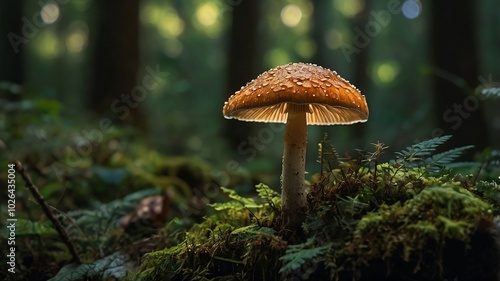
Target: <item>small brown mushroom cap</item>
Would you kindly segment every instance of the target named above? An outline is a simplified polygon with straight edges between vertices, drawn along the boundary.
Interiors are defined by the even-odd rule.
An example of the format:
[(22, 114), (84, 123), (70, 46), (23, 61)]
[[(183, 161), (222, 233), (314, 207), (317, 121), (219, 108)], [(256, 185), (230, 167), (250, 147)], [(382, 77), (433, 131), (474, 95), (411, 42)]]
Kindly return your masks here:
[(357, 88), (341, 77), (334, 71), (313, 64), (299, 63), (291, 63), (286, 65), (277, 67), (263, 73), (243, 87), (228, 99), (223, 108), (223, 115), (229, 119), (233, 118), (245, 121), (286, 123), (288, 112), (292, 110), (307, 111), (307, 124), (316, 125), (349, 124), (359, 122), (366, 122), (369, 112), (365, 97), (360, 92)]

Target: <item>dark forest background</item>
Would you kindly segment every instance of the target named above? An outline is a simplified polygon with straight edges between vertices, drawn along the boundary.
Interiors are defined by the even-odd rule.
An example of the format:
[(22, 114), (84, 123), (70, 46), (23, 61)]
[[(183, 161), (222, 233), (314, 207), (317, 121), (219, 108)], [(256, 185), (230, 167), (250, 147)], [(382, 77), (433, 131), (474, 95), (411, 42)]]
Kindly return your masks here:
[[(498, 99), (481, 99), (478, 94), (482, 88), (498, 87), (500, 80), (500, 21), (498, 0), (464, 1), (397, 0), (381, 1), (348, 0), (274, 1), (250, 0), (164, 1), (155, 0), (105, 1), (80, 0), (26, 1), (0, 1), (0, 62), (0, 101), (0, 138), (17, 154), (26, 154), (46, 147), (53, 139), (64, 138), (76, 143), (82, 139), (98, 143), (111, 132), (110, 127), (134, 132), (130, 142), (142, 142), (166, 155), (196, 156), (223, 170), (234, 164), (253, 174), (270, 175), (269, 181), (277, 182), (282, 151), (282, 127), (259, 123), (248, 123), (223, 119), (222, 104), (235, 91), (265, 70), (291, 62), (312, 62), (336, 71), (359, 88), (367, 98), (370, 114), (368, 122), (349, 126), (309, 127), (308, 170), (315, 170), (316, 145), (327, 132), (339, 152), (355, 154), (355, 149), (365, 149), (378, 140), (397, 150), (422, 140), (445, 134), (454, 135), (448, 146), (453, 147), (474, 144), (476, 154), (489, 147), (500, 149), (500, 120)], [(36, 111), (37, 116), (9, 122), (18, 110)], [(8, 107), (12, 101), (24, 101), (18, 108)], [(251, 145), (250, 138), (258, 139), (258, 145)]]

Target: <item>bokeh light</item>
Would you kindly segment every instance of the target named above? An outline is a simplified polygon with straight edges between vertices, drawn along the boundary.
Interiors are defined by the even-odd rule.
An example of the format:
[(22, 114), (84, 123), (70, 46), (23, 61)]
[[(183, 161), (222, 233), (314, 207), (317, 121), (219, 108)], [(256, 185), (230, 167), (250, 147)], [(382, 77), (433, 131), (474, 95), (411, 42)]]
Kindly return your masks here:
[(342, 45), (343, 41), (343, 37), (341, 33), (338, 30), (334, 29), (329, 29), (324, 35), (324, 39), (326, 44), (328, 48), (335, 50), (340, 48)]
[(43, 5), (41, 9), (40, 15), (42, 19), (42, 21), (46, 24), (51, 24), (53, 23), (59, 18), (60, 14), (59, 6), (57, 4), (53, 3), (48, 3), (44, 5)]
[(283, 24), (289, 27), (296, 27), (300, 22), (303, 16), (302, 10), (296, 5), (294, 4), (288, 4), (282, 9), (280, 14), (281, 20)]
[(399, 74), (400, 70), (400, 67), (398, 62), (394, 61), (383, 61), (385, 62), (377, 63), (374, 65), (373, 72), (372, 76), (374, 81), (380, 84), (388, 84), (393, 82)]
[(87, 25), (83, 22), (77, 22), (72, 25), (69, 33), (66, 38), (66, 49), (69, 53), (76, 54), (80, 53), (87, 46), (88, 40), (88, 29)]
[(364, 9), (365, 5), (365, 4), (364, 0), (338, 0), (334, 2), (334, 7), (344, 15), (344, 16), (349, 17), (353, 17)]
[(221, 19), (221, 12), (219, 6), (214, 2), (209, 2), (205, 1), (196, 8), (193, 20), (194, 27), (201, 31), (205, 35), (209, 37), (216, 38), (220, 33), (222, 28)]
[(146, 23), (150, 24), (156, 27), (160, 35), (165, 38), (174, 38), (182, 34), (184, 30), (185, 25), (183, 20), (178, 16), (177, 12), (173, 9), (153, 4), (148, 4), (143, 7), (141, 14), (141, 20)]
[(403, 4), (401, 9), (404, 16), (409, 19), (413, 19), (417, 17), (421, 14), (422, 6), (419, 0), (406, 0)]
[(45, 59), (52, 59), (60, 55), (63, 50), (63, 46), (61, 46), (59, 39), (54, 31), (50, 30), (43, 30), (38, 34), (40, 35), (33, 39), (36, 40), (35, 47), (35, 52), (38, 53), (39, 57)]
[(184, 30), (184, 22), (174, 13), (167, 13), (160, 21), (158, 24), (158, 28), (162, 36), (167, 37), (176, 37), (180, 35)]
[(201, 25), (206, 26), (212, 26), (217, 22), (219, 15), (219, 11), (217, 7), (214, 3), (208, 2), (201, 4), (197, 9), (195, 15), (196, 19)]

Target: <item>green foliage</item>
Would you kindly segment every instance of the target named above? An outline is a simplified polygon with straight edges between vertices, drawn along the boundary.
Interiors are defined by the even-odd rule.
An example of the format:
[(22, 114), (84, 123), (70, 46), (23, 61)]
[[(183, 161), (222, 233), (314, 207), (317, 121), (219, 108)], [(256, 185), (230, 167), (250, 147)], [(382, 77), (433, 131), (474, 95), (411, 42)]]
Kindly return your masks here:
[[(44, 237), (48, 237), (52, 236), (52, 237), (56, 235), (56, 231), (48, 221), (35, 222), (25, 219), (20, 218), (17, 222), (16, 235), (17, 237), (34, 235)], [(4, 232), (4, 238), (6, 238), (6, 232)]]
[(267, 203), (271, 207), (273, 207), (273, 209), (278, 209), (281, 205), (281, 199), (279, 194), (268, 186), (262, 183), (256, 185), (256, 189), (257, 193), (262, 200), (263, 202)]
[(61, 268), (57, 275), (48, 280), (50, 281), (76, 281), (83, 280), (110, 279), (108, 280), (122, 278), (126, 276), (127, 270), (126, 263), (129, 257), (116, 253), (109, 256), (94, 261), (90, 263), (84, 263), (79, 265), (73, 264), (69, 264)]
[[(217, 276), (223, 279), (234, 278), (254, 280), (273, 280), (277, 277), (271, 268), (278, 268), (279, 260), (273, 258), (284, 253), (287, 244), (272, 227), (272, 222), (268, 218), (275, 208), (279, 206), (278, 194), (263, 183), (256, 186), (258, 191), (259, 201), (239, 195), (232, 189), (222, 188), (223, 192), (233, 200), (225, 203), (214, 203), (210, 204), (217, 212), (214, 217), (208, 218), (200, 224), (193, 225), (186, 234), (183, 241), (164, 250), (148, 254), (138, 273), (130, 278), (132, 280), (170, 280), (174, 279), (189, 280), (200, 280)], [(251, 220), (260, 224), (248, 224)]]
[[(35, 183), (68, 233), (84, 265), (69, 265), (63, 269), (58, 268), (72, 258), (51, 224), (33, 201), (19, 175), (16, 179), (16, 204), (18, 208), (16, 234), (18, 247), (16, 253), (18, 257), (31, 257), (27, 259), (18, 259), (16, 268), (21, 279), (47, 280), (57, 274), (63, 280), (73, 275), (73, 280), (105, 278), (109, 269), (104, 267), (107, 258), (116, 256), (126, 257), (127, 266), (139, 260), (145, 252), (163, 248), (167, 242), (176, 243), (181, 233), (206, 213), (199, 211), (207, 200), (201, 191), (211, 180), (209, 176), (210, 166), (199, 158), (177, 157), (167, 157), (134, 141), (136, 134), (126, 128), (113, 126), (107, 131), (101, 131), (90, 123), (80, 124), (74, 120), (68, 120), (59, 115), (64, 108), (55, 100), (16, 96), (5, 100), (1, 97), (0, 108), (10, 116), (4, 120), (5, 115), (0, 114), (0, 131), (1, 151), (0, 164), (12, 163), (13, 158), (19, 159), (27, 169)], [(141, 219), (134, 211), (141, 199), (158, 194), (168, 194), (169, 199), (164, 211), (166, 215), (162, 219), (172, 219), (171, 223), (164, 229), (169, 232), (168, 238), (158, 228), (158, 220), (154, 223), (147, 219)], [(130, 224), (124, 224), (122, 218), (129, 214), (138, 219)], [(174, 216), (183, 217), (182, 223), (175, 224)], [(0, 216), (5, 223), (5, 211)], [(0, 179), (6, 181), (4, 174), (0, 174)], [(1, 240), (7, 237), (5, 232)], [(143, 237), (150, 237), (146, 242)]]
[(436, 174), (445, 168), (459, 157), (460, 157), (463, 151), (473, 148), (472, 145), (455, 148), (450, 150), (435, 154), (435, 151), (443, 144), (451, 138), (451, 135), (446, 135), (444, 136), (438, 137), (415, 144), (412, 145), (401, 151), (396, 153), (397, 156), (396, 163), (410, 168), (417, 167), (423, 167), (426, 173), (432, 174)]
[[(139, 200), (148, 196), (157, 195), (160, 191), (156, 189), (146, 189), (130, 194), (123, 198), (117, 199), (105, 204), (95, 201), (93, 202), (94, 208), (86, 210), (71, 211), (64, 214), (67, 221), (70, 236), (80, 245), (82, 251), (93, 256), (101, 256), (111, 253), (121, 246), (115, 243), (113, 236), (119, 226), (120, 219), (129, 213), (133, 211)], [(101, 249), (100, 252), (95, 252), (96, 249)]]
[(481, 195), (487, 200), (490, 201), (493, 207), (494, 213), (496, 215), (500, 215), (500, 186), (497, 182), (493, 181), (488, 182), (486, 181), (480, 181), (477, 185), (477, 192)]
[(237, 194), (234, 190), (223, 187), (220, 187), (223, 192), (227, 194), (230, 198), (234, 200), (235, 201), (231, 201), (223, 203), (218, 203), (208, 204), (211, 206), (216, 210), (218, 211), (227, 209), (231, 209), (237, 211), (242, 211), (243, 209), (250, 208), (262, 208), (262, 205), (255, 202), (255, 200), (251, 198), (246, 198)]
[(450, 134), (445, 136), (437, 137), (432, 139), (426, 140), (416, 144), (410, 146), (400, 152), (396, 152), (396, 155), (398, 155), (401, 162), (413, 162), (422, 161), (423, 158), (429, 156), (441, 145), (451, 138)]
[[(313, 236), (303, 243), (289, 246), (286, 251), (286, 254), (279, 258), (284, 264), (278, 272), (286, 276), (296, 272), (299, 269), (307, 262), (314, 264), (316, 264), (322, 261), (323, 256), (327, 249), (328, 249), (334, 244), (330, 243), (318, 247), (314, 247), (314, 245), (317, 241), (316, 237)], [(303, 276), (304, 278), (308, 278), (308, 276)]]

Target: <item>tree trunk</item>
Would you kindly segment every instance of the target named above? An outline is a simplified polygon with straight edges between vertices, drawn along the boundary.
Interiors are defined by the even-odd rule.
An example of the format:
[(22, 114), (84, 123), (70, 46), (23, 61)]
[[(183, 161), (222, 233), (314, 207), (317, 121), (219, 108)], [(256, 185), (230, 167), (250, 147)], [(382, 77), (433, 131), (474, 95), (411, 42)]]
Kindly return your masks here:
[[(232, 21), (229, 42), (229, 55), (227, 63), (227, 91), (229, 96), (238, 90), (248, 82), (257, 76), (256, 70), (258, 66), (257, 51), (257, 26), (259, 14), (259, 1), (253, 0), (251, 1), (240, 1), (240, 3), (232, 8)], [(236, 147), (249, 136), (250, 124), (235, 120), (226, 120), (226, 126), (225, 133), (229, 141)]]
[(87, 99), (87, 106), (89, 110), (102, 117), (111, 115), (112, 120), (119, 123), (125, 122), (142, 128), (145, 123), (144, 117), (140, 113), (139, 107), (142, 100), (133, 98), (132, 91), (138, 85), (137, 74), (139, 63), (139, 47), (138, 43), (139, 17), (139, 0), (121, 1), (96, 1), (97, 11), (96, 35), (93, 46), (94, 57), (91, 69), (91, 81), (90, 92)]
[(27, 34), (23, 34), (23, 20), (23, 1), (0, 1), (0, 18), (2, 18), (2, 25), (0, 25), (0, 30), (3, 37), (2, 44), (0, 44), (0, 54), (2, 63), (2, 67), (0, 67), (0, 81), (6, 81), (18, 84), (23, 84), (24, 82), (23, 64), (24, 58), (24, 46), (28, 43), (29, 39)]
[[(361, 48), (361, 52), (355, 56), (354, 76), (351, 82), (354, 85), (361, 91), (367, 88), (368, 76), (366, 71), (366, 67), (368, 63), (368, 56), (370, 52), (370, 48), (371, 44), (367, 44), (369, 45), (362, 49)], [(365, 1), (366, 5), (362, 11), (354, 17), (353, 26), (363, 27), (367, 26), (369, 19), (369, 12), (373, 10), (373, 1)], [(354, 139), (360, 139), (364, 136), (365, 132), (366, 125), (362, 123), (352, 124), (352, 134)]]
[(312, 59), (312, 63), (322, 66), (327, 66), (328, 62), (326, 58), (329, 52), (333, 52), (326, 46), (325, 39), (325, 24), (328, 20), (327, 16), (330, 16), (331, 3), (323, 0), (313, 0), (313, 13), (311, 16), (312, 27), (311, 32), (311, 36), (316, 44), (316, 50)]
[(433, 80), (435, 95), (435, 103), (438, 120), (437, 127), (433, 132), (433, 136), (449, 134), (454, 135), (448, 148), (474, 144), (478, 150), (488, 145), (487, 131), (479, 101), (473, 94), (472, 88), (478, 84), (476, 39), (475, 10), (476, 2), (469, 0), (459, 3), (449, 0), (429, 1), (432, 6), (431, 33), (431, 42), (432, 62), (434, 67)]

